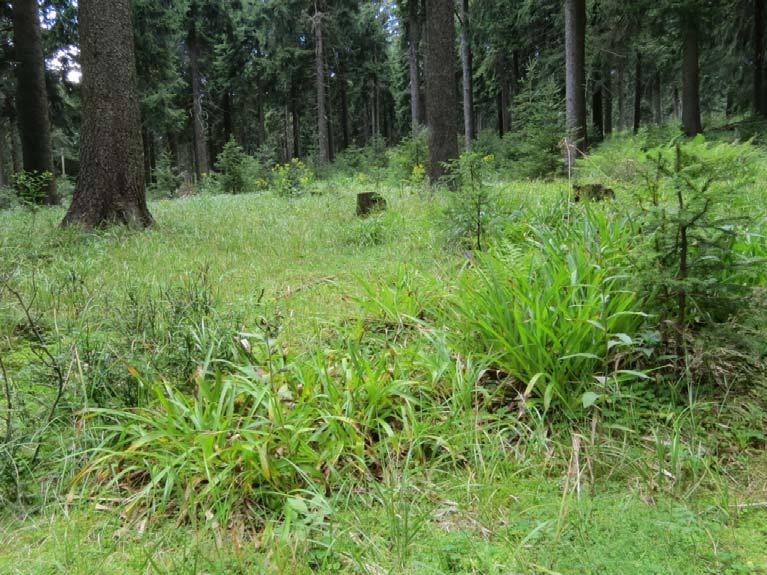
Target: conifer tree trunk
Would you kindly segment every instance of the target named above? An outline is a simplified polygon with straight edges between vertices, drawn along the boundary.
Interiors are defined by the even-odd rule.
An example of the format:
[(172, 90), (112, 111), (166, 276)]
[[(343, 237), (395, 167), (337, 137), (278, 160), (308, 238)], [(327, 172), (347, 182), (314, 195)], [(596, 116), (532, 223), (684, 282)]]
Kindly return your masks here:
[(328, 120), (325, 79), (325, 60), (323, 28), (321, 8), (315, 0), (314, 28), (315, 36), (316, 94), (317, 102), (318, 140), (319, 164), (324, 165), (330, 162), (330, 144), (328, 128)]
[(415, 133), (420, 127), (423, 116), (423, 112), (421, 108), (421, 100), (419, 76), (419, 64), (418, 53), (421, 37), (421, 24), (418, 7), (418, 0), (409, 0), (408, 5), (408, 56), (411, 104), (411, 119), (412, 129)]
[(348, 98), (348, 89), (345, 68), (343, 64), (339, 64), (339, 71), (340, 100), (341, 110), (341, 125), (343, 149), (349, 148), (350, 143), (349, 109)]
[(452, 56), (455, 48), (454, 0), (426, 0), (426, 57), (425, 61), (426, 79), (426, 109), (429, 134), (429, 152), (428, 173), (431, 184), (436, 184), (444, 174), (445, 169), (443, 164), (458, 157), (457, 126), (457, 85)]
[(633, 130), (635, 134), (639, 131), (641, 124), (641, 113), (642, 87), (642, 55), (638, 50), (636, 54), (635, 65), (634, 101), (633, 124)]
[(120, 223), (136, 227), (147, 227), (153, 221), (146, 204), (143, 170), (143, 156), (140, 113), (138, 101), (131, 5), (130, 0), (79, 0), (79, 22), (82, 75), (82, 92), (81, 165), (78, 184), (70, 207), (63, 221), (63, 225), (79, 224), (88, 229), (107, 224)]
[(604, 136), (609, 137), (613, 131), (613, 92), (612, 71), (609, 66), (605, 66), (603, 72), (604, 101), (603, 122)]
[(566, 120), (568, 145), (573, 148), (576, 156), (583, 154), (587, 146), (585, 84), (586, 80), (585, 63), (586, 0), (565, 0), (565, 33), (566, 55), (566, 86), (567, 116)]
[(471, 151), (475, 134), (474, 120), (473, 87), (473, 69), (472, 54), (470, 40), (470, 19), (469, 0), (462, 0), (462, 5), (461, 16), (462, 20), (461, 35), (461, 50), (463, 82), (463, 104), (465, 145), (467, 151)]
[(618, 107), (618, 129), (622, 130), (625, 128), (626, 104), (625, 77), (623, 65), (621, 64), (617, 70), (617, 85)]
[[(24, 170), (41, 174), (46, 172), (54, 174), (51, 150), (49, 111), (45, 77), (45, 68), (41, 37), (37, 0), (13, 0), (13, 21), (15, 53), (17, 64), (16, 68), (17, 88), (16, 106), (19, 130), (21, 137)], [(55, 181), (52, 177), (45, 190), (45, 197), (40, 199), (42, 203), (57, 204), (59, 200), (56, 191)]]
[(604, 138), (604, 93), (601, 72), (601, 67), (597, 66), (593, 72), (592, 111), (592, 122), (595, 131), (593, 140), (600, 141)]
[(201, 80), (199, 66), (199, 41), (197, 33), (197, 3), (193, 0), (190, 9), (190, 26), (187, 38), (187, 45), (189, 52), (191, 81), (192, 85), (192, 116), (196, 175), (199, 177), (209, 172), (209, 155), (206, 130), (203, 116)]
[(500, 54), (496, 62), (496, 74), (498, 79), (499, 87), (498, 108), (499, 106), (499, 135), (502, 137), (511, 130), (511, 115), (510, 111), (511, 105), (511, 86), (508, 71), (506, 65), (506, 59)]
[(653, 85), (653, 106), (654, 122), (659, 125), (663, 122), (662, 102), (662, 85), (660, 72), (656, 69)]
[(695, 23), (688, 18), (683, 19), (683, 88), (682, 101), (683, 129), (686, 136), (690, 137), (702, 132), (702, 128), (700, 108), (699, 79), (698, 31)]
[(765, 98), (764, 84), (763, 80), (764, 76), (765, 52), (765, 0), (755, 0), (754, 13), (754, 45), (753, 68), (754, 81), (753, 104), (754, 113), (762, 116), (767, 115), (767, 98)]

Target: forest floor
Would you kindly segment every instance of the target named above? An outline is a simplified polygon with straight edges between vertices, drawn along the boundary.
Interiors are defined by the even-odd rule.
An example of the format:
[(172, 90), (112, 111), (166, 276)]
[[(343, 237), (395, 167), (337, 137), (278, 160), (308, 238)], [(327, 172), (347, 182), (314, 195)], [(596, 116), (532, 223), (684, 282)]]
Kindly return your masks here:
[[(743, 449), (726, 468), (708, 464), (688, 482), (665, 480), (663, 471), (653, 470), (658, 443), (640, 436), (629, 445), (590, 436), (588, 422), (578, 433), (586, 448), (574, 468), (569, 434), (553, 433), (530, 443), (522, 457), (508, 456), (478, 429), (459, 430), (473, 438), (477, 453), (472, 463), (454, 468), (396, 454), (382, 469), (379, 482), (342, 485), (294, 526), (282, 519), (267, 520), (254, 534), (241, 535), (233, 526), (177, 524), (172, 517), (127, 521), (116, 503), (81, 501), (77, 492), (60, 498), (54, 492), (66, 493), (79, 459), (63, 463), (54, 456), (39, 485), (28, 488), (42, 503), (32, 512), (13, 504), (0, 514), (0, 575), (222, 574), (249, 573), (481, 574), (767, 574), (767, 457)], [(397, 189), (384, 190), (390, 210), (367, 221), (354, 217), (354, 189), (341, 186), (329, 193), (289, 200), (268, 194), (237, 196), (202, 196), (150, 204), (158, 224), (145, 233), (117, 230), (88, 235), (56, 229), (60, 209), (2, 215), (1, 246), (23, 284), (36, 291), (34, 310), (44, 310), (49, 325), (90, 326), (92, 337), (106, 337), (135, 323), (130, 302), (202, 281), (218, 317), (234, 318), (245, 332), (265, 320), (280, 323), (282, 344), (303, 352), (325, 347), (366, 314), (367, 286), (388, 286), (415, 274), (451, 286), (468, 262), (465, 254), (445, 249), (440, 227), (432, 222), (440, 203), (429, 195)], [(565, 182), (505, 184), (498, 189), (521, 204), (539, 205), (565, 194)], [(24, 377), (25, 351), (7, 361)]]

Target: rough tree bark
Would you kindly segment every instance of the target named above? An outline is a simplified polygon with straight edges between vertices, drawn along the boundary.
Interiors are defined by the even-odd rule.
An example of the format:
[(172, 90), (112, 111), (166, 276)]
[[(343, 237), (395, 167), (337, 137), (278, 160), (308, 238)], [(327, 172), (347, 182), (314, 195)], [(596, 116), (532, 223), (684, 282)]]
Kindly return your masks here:
[(409, 0), (408, 5), (408, 22), (407, 26), (408, 36), (408, 56), (411, 104), (411, 119), (412, 129), (414, 132), (420, 129), (423, 113), (421, 106), (421, 101), (419, 77), (419, 64), (418, 53), (421, 37), (421, 24), (417, 0)]
[(754, 47), (753, 66), (754, 82), (753, 105), (754, 113), (762, 116), (767, 115), (767, 98), (765, 98), (764, 84), (763, 80), (764, 76), (765, 52), (765, 0), (755, 0), (754, 13)]
[(193, 96), (192, 107), (192, 117), (196, 173), (198, 177), (209, 172), (209, 156), (206, 130), (203, 116), (201, 80), (199, 66), (199, 40), (197, 32), (197, 21), (198, 15), (197, 4), (193, 1), (190, 7), (190, 25), (187, 37), (187, 46), (189, 51), (190, 69)]
[(467, 151), (471, 151), (475, 135), (474, 118), (473, 87), (473, 67), (472, 54), (470, 40), (470, 19), (469, 0), (462, 0), (461, 9), (461, 50), (463, 85), (463, 103), (464, 125), (465, 145)]
[(315, 62), (317, 110), (317, 115), (319, 163), (324, 166), (330, 162), (330, 144), (328, 126), (328, 119), (326, 95), (324, 38), (323, 35), (323, 29), (321, 5), (315, 1), (313, 23), (315, 34)]
[(699, 79), (698, 31), (696, 24), (690, 18), (684, 17), (682, 30), (683, 38), (683, 88), (682, 101), (683, 129), (685, 134), (690, 137), (702, 132), (702, 128), (700, 108)]
[(641, 113), (642, 87), (642, 54), (638, 51), (636, 52), (635, 67), (634, 101), (633, 124), (633, 130), (635, 134), (639, 131), (641, 124)]
[[(16, 60), (17, 93), (16, 102), (18, 124), (22, 143), (23, 169), (29, 172), (54, 173), (51, 151), (49, 113), (45, 77), (45, 68), (41, 37), (37, 0), (14, 0), (13, 5), (13, 23)], [(45, 197), (40, 199), (43, 203), (58, 204), (55, 181), (52, 177), (45, 190)]]
[(140, 114), (138, 100), (131, 5), (130, 0), (79, 0), (80, 45), (82, 74), (82, 92), (81, 163), (79, 179), (72, 203), (63, 221), (63, 225), (79, 224), (88, 229), (112, 223), (121, 223), (136, 227), (147, 227), (154, 220), (147, 209), (143, 173), (143, 156)]
[(426, 0), (426, 51), (425, 68), (426, 74), (427, 120), (429, 135), (429, 152), (428, 173), (431, 184), (436, 184), (445, 173), (443, 164), (458, 157), (457, 126), (456, 116), (457, 100), (457, 84), (452, 55), (455, 48), (454, 0)]
[(585, 65), (586, 0), (565, 0), (566, 82), (567, 115), (566, 120), (568, 147), (574, 148), (575, 156), (579, 156), (584, 153), (587, 145), (585, 84), (586, 80)]

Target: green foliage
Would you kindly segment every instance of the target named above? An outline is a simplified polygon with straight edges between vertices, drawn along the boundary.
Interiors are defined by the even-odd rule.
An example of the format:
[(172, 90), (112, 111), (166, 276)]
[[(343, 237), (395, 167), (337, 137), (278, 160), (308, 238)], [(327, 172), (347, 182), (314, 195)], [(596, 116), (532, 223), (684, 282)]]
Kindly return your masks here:
[(736, 197), (740, 188), (751, 183), (753, 175), (749, 167), (754, 157), (749, 144), (707, 144), (701, 136), (684, 145), (678, 144), (648, 151), (647, 187), (640, 199), (643, 210), (643, 231), (647, 242), (643, 244), (640, 265), (652, 296), (659, 304), (664, 318), (672, 319), (681, 335), (689, 324), (711, 321), (723, 321), (743, 302), (744, 277), (738, 270), (752, 268), (756, 261), (736, 251), (736, 244), (745, 233), (749, 208), (737, 205)]
[(314, 179), (311, 170), (299, 159), (293, 159), (288, 163), (275, 166), (272, 171), (272, 188), (279, 196), (288, 197), (295, 197), (300, 196), (307, 192)]
[(148, 385), (153, 400), (147, 408), (137, 411), (94, 410), (93, 415), (103, 422), (95, 424), (106, 436), (82, 476), (128, 495), (126, 511), (152, 514), (169, 512), (196, 521), (211, 512), (224, 522), (249, 508), (282, 510), (288, 496), (317, 489), (316, 483), (333, 483), (367, 470), (376, 462), (376, 451), (406, 424), (417, 404), (413, 383), (403, 378), (387, 357), (365, 358), (353, 345), (342, 357), (332, 361), (328, 355), (318, 355), (307, 363), (295, 363), (267, 335), (241, 334), (241, 358), (231, 374), (206, 375), (206, 369), (196, 380), (196, 391), (192, 396), (167, 384)]
[(492, 156), (482, 156), (478, 153), (463, 153), (460, 158), (449, 165), (447, 181), (453, 183), (456, 190), (448, 195), (448, 204), (442, 216), (449, 240), (480, 251), (486, 246), (485, 238), (497, 228), (500, 210), (494, 189), (487, 185), (485, 181), (488, 166), (494, 160)]
[(532, 62), (528, 68), (524, 83), (520, 92), (514, 99), (514, 119), (513, 130), (504, 139), (508, 168), (516, 178), (542, 178), (552, 176), (560, 170), (562, 165), (562, 155), (560, 147), (564, 132), (564, 107), (560, 88), (553, 79), (542, 77), (536, 63)]
[(623, 222), (614, 222), (597, 212), (585, 214), (581, 227), (538, 231), (529, 260), (490, 254), (479, 258), (479, 269), (466, 275), (455, 299), (456, 334), (460, 334), (460, 346), (475, 356), (487, 357), (518, 383), (525, 396), (540, 401), (546, 410), (553, 405), (570, 415), (579, 414), (598, 399), (600, 384), (614, 379), (632, 379), (641, 375), (616, 369), (614, 360), (638, 344), (645, 319), (637, 293), (631, 289), (629, 278), (621, 274), (628, 235)]
[(47, 196), (47, 188), (51, 181), (54, 177), (52, 173), (48, 172), (41, 173), (37, 172), (20, 171), (13, 175), (13, 186), (21, 202), (28, 205), (36, 205), (44, 202)]
[(264, 182), (263, 177), (259, 178), (258, 162), (253, 158), (247, 155), (243, 149), (232, 137), (224, 147), (217, 160), (216, 168), (220, 173), (220, 181), (224, 193), (237, 194), (249, 191), (251, 187), (259, 185), (259, 182)]
[(153, 172), (153, 181), (148, 191), (152, 197), (169, 199), (175, 197), (180, 186), (183, 181), (183, 177), (178, 172), (171, 156), (167, 151), (162, 151)]
[(425, 129), (421, 129), (416, 133), (411, 134), (405, 138), (394, 148), (390, 151), (391, 161), (391, 169), (393, 176), (396, 181), (404, 181), (418, 185), (422, 185), (425, 180), (425, 171), (423, 168), (426, 164), (428, 160), (428, 148), (427, 133)]

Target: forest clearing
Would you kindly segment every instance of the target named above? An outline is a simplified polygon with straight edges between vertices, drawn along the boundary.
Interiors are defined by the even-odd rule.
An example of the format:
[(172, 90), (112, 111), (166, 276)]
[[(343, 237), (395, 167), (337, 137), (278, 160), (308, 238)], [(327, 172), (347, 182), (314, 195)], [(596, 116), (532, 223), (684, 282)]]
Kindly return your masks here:
[(767, 89), (764, 85), (764, 0), (656, 2), (460, 0), (173, 1), (21, 0), (0, 3), (4, 42), (0, 49), (0, 458), (0, 575), (225, 574), (767, 574)]

